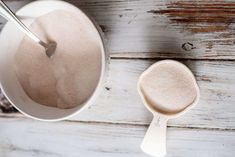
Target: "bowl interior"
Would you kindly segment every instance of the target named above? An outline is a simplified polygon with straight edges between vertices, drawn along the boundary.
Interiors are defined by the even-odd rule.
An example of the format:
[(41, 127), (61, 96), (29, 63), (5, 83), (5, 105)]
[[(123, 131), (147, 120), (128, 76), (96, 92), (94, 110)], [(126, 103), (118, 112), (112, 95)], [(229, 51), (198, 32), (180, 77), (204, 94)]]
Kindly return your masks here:
[(98, 31), (95, 26), (91, 21), (82, 11), (70, 4), (62, 1), (36, 1), (25, 6), (18, 11), (17, 15), (22, 18), (21, 20), (28, 26), (33, 23), (34, 19), (55, 10), (62, 10), (70, 12), (78, 16), (81, 16), (88, 20), (93, 27), (97, 30), (97, 36), (99, 36), (100, 42), (100, 46), (102, 54), (102, 67), (100, 80), (98, 84), (96, 89), (90, 99), (86, 102), (74, 108), (70, 109), (61, 109), (44, 106), (37, 103), (30, 99), (24, 91), (19, 82), (14, 71), (14, 61), (13, 63), (15, 53), (20, 43), (24, 36), (22, 32), (18, 30), (14, 24), (8, 22), (3, 29), (0, 36), (0, 55), (1, 53), (0, 62), (0, 78), (1, 86), (5, 95), (12, 104), (19, 110), (23, 113), (31, 117), (36, 119), (43, 120), (55, 121), (67, 118), (71, 116), (79, 111), (86, 106), (93, 102), (96, 96), (101, 85), (105, 69), (105, 59), (104, 46), (102, 40)]

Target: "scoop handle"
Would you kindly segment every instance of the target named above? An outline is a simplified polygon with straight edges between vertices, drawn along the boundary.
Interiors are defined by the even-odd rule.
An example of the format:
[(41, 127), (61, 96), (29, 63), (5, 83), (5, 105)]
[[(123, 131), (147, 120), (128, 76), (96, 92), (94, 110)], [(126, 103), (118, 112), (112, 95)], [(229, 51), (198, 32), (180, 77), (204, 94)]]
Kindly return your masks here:
[(166, 155), (166, 137), (167, 119), (164, 117), (162, 117), (155, 115), (149, 127), (147, 132), (141, 145), (141, 148), (145, 153), (155, 157), (162, 157)]

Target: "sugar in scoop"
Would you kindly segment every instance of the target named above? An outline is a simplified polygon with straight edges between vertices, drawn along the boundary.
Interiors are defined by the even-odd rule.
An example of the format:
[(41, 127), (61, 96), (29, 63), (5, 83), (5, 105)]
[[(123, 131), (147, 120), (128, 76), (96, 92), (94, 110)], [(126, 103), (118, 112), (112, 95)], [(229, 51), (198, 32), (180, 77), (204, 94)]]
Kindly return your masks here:
[(138, 84), (138, 90), (144, 104), (152, 113), (154, 117), (146, 134), (142, 143), (141, 147), (144, 152), (150, 155), (160, 157), (166, 155), (166, 131), (167, 121), (172, 118), (174, 118), (181, 115), (192, 107), (198, 102), (199, 98), (199, 89), (195, 79), (191, 71), (184, 65), (178, 62), (170, 60), (164, 60), (156, 63), (143, 73), (140, 78)]
[(148, 73), (145, 74), (140, 83), (140, 88), (142, 93), (149, 105), (159, 112), (167, 114), (172, 114), (177, 113), (183, 110), (193, 103), (197, 96), (197, 90), (195, 87), (195, 82), (192, 74), (183, 68), (182, 64), (177, 64), (161, 63), (157, 67), (149, 69)]

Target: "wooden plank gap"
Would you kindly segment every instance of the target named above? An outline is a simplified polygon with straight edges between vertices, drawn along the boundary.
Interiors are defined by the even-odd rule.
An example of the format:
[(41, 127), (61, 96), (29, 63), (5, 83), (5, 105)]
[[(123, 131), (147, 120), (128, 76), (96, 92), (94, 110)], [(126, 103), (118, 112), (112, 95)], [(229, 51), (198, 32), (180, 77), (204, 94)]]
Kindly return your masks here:
[(170, 59), (185, 60), (205, 61), (235, 61), (235, 58), (227, 59), (229, 58), (221, 58), (219, 59), (218, 57), (214, 58), (210, 58), (206, 57), (206, 58), (203, 57), (199, 58), (189, 57), (185, 58), (177, 57), (176, 56), (170, 57), (157, 54), (160, 52), (136, 52), (138, 53), (130, 52), (123, 52), (119, 53), (114, 53), (110, 54), (110, 58), (115, 60), (124, 59), (131, 59), (144, 60), (148, 60), (165, 59)]

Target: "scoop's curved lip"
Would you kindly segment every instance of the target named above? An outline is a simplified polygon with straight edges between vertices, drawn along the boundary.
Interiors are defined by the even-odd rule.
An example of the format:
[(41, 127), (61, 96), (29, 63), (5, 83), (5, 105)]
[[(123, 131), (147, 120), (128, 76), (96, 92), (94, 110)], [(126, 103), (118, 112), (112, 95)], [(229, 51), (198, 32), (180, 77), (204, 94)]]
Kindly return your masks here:
[[(17, 106), (7, 95), (4, 90), (4, 87), (3, 87), (0, 82), (0, 86), (1, 88), (3, 93), (10, 103), (19, 111), (26, 116), (36, 120), (48, 122), (55, 122), (65, 120), (70, 118), (81, 112), (85, 109), (87, 108), (93, 103), (100, 93), (103, 84), (105, 80), (104, 79), (106, 75), (107, 71), (107, 63), (109, 58), (107, 53), (108, 53), (106, 48), (105, 47), (104, 39), (102, 35), (101, 28), (98, 27), (100, 26), (96, 24), (94, 20), (89, 17), (86, 13), (79, 8), (67, 2), (59, 0), (45, 0), (41, 1), (39, 0), (27, 4), (21, 8), (15, 13), (18, 14), (25, 10), (27, 8), (34, 7), (38, 5), (42, 5), (44, 3), (45, 5), (49, 5), (47, 4), (50, 3), (50, 5), (66, 5), (81, 12), (86, 17), (87, 17), (95, 29), (96, 29), (99, 36), (100, 47), (102, 52), (102, 66), (100, 74), (100, 77), (97, 85), (96, 88), (93, 93), (90, 97), (83, 105), (83, 106), (72, 113), (66, 116), (65, 116), (58, 118), (51, 118), (45, 119), (47, 118), (41, 118), (37, 117), (25, 112), (18, 107)], [(45, 8), (41, 8), (42, 10)], [(44, 12), (47, 13), (47, 12), (48, 11)], [(3, 30), (5, 27), (4, 25), (4, 27)]]
[[(150, 66), (147, 70), (143, 72), (139, 78), (137, 85), (137, 89), (142, 101), (147, 109), (154, 115), (158, 114), (159, 115), (165, 117), (169, 119), (171, 118), (175, 118), (182, 115), (189, 110), (194, 107), (199, 102), (200, 96), (200, 92), (199, 87), (197, 83), (194, 75), (190, 69), (185, 65), (184, 64), (174, 60), (161, 60), (163, 61), (159, 61)], [(180, 112), (173, 114), (166, 114), (159, 112), (155, 109), (154, 109), (149, 105), (148, 104), (141, 90), (141, 82), (146, 74), (150, 72), (153, 69), (158, 66), (166, 63), (173, 64), (177, 64), (181, 66), (190, 74), (193, 79), (194, 77), (193, 82), (196, 89), (197, 96), (192, 104), (188, 106), (183, 110)]]

